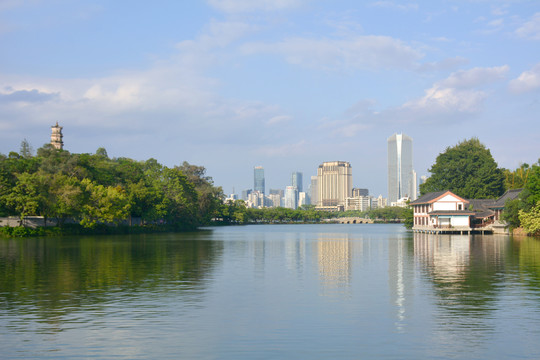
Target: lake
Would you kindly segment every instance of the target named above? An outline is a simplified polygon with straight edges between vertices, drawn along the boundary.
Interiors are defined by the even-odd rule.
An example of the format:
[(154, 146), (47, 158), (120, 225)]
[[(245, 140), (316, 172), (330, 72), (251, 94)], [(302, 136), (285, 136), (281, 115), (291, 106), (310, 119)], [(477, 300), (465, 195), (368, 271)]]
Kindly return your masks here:
[(209, 228), (196, 233), (52, 238), (0, 239), (0, 359), (400, 359), (540, 359), (540, 240), (505, 236), (431, 235), (410, 233), (401, 225), (327, 225), (257, 225)]

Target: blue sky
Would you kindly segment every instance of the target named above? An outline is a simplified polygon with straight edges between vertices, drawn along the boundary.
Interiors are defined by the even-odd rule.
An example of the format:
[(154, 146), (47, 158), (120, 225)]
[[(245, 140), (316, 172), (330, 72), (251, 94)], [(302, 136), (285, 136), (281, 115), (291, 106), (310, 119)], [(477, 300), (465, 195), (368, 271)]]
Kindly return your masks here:
[(540, 2), (533, 0), (348, 1), (298, 0), (103, 1), (61, 0), (1, 0), (0, 11), (0, 154), (18, 150), (25, 137), (36, 150), (49, 141), (51, 127), (57, 120), (64, 129), (65, 149), (75, 153), (91, 153), (103, 146), (111, 157), (128, 157), (139, 160), (154, 158), (168, 167), (187, 161), (207, 168), (208, 175), (228, 193), (253, 187), (253, 166), (264, 166), (267, 188), (285, 188), (293, 171), (303, 171), (305, 184), (323, 161), (348, 161), (352, 164), (354, 187), (369, 188), (370, 194), (387, 196), (386, 139), (394, 133), (405, 133), (414, 139), (414, 166), (419, 176), (427, 174), (437, 155), (460, 141), (476, 136), (490, 149), (499, 166), (515, 170), (521, 163), (535, 163), (540, 157)]

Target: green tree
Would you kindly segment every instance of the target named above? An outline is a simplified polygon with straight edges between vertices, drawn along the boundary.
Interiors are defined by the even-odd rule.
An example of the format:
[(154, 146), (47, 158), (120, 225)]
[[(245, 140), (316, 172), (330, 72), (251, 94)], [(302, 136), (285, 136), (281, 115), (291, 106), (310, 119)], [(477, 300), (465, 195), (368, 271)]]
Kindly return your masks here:
[(523, 228), (528, 234), (533, 235), (540, 235), (540, 200), (530, 211), (526, 212), (522, 210), (519, 211), (519, 219), (521, 224)]
[(17, 174), (17, 183), (5, 197), (6, 204), (15, 209), (21, 217), (42, 215), (44, 212), (47, 192), (44, 177), (36, 173), (32, 174), (26, 172), (21, 174)]
[(26, 159), (31, 158), (33, 155), (33, 150), (31, 146), (27, 140), (25, 138), (21, 143), (19, 152), (20, 156)]
[(520, 189), (526, 186), (529, 174), (532, 171), (529, 165), (525, 163), (520, 165), (520, 167), (513, 171), (508, 170), (504, 170), (505, 181), (505, 185), (506, 189)]
[(490, 152), (478, 139), (474, 138), (461, 142), (456, 146), (447, 148), (443, 153), (439, 154), (434, 165), (430, 169), (431, 176), (427, 180), (420, 188), (422, 194), (439, 191), (449, 190), (461, 197), (468, 199), (478, 199), (495, 198), (501, 195), (505, 189), (504, 183), (505, 179), (502, 170), (499, 169)]
[(99, 223), (113, 223), (117, 224), (121, 221), (127, 219), (130, 208), (129, 200), (124, 190), (119, 187), (105, 186), (95, 183), (88, 179), (84, 179), (81, 183), (85, 198), (84, 204), (81, 211), (81, 225), (88, 227), (94, 227)]
[(206, 175), (206, 169), (202, 166), (192, 165), (185, 161), (182, 165), (176, 168), (181, 171), (194, 186), (198, 196), (198, 218), (204, 223), (209, 223), (212, 218), (218, 215), (220, 206), (222, 205), (223, 192), (221, 187), (215, 187), (212, 178)]

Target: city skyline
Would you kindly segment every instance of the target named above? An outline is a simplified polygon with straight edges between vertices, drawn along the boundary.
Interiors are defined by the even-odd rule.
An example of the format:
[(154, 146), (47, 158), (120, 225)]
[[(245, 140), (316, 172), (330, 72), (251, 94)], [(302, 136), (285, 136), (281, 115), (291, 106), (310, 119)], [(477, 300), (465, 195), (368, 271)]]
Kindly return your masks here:
[(261, 165), (265, 170), (266, 189), (287, 187), (292, 171), (302, 172), (305, 180), (312, 176), (321, 162), (345, 160), (355, 169), (353, 187), (368, 188), (372, 195), (387, 195), (387, 136), (403, 132), (415, 140), (414, 166), (418, 176), (427, 175), (438, 154), (461, 141), (476, 137), (487, 147), (500, 167), (514, 170), (522, 163), (537, 163), (540, 152), (540, 100), (540, 3), (532, 0), (455, 1), (354, 1), (324, 2), (311, 0), (255, 1), (240, 0), (162, 1), (158, 7), (147, 2), (58, 0), (53, 2), (35, 1), (4, 1), (0, 8), (0, 154), (18, 151), (24, 138), (36, 149), (49, 142), (50, 127), (57, 122), (63, 127), (64, 149), (74, 153), (95, 153), (98, 148), (105, 148), (110, 157), (127, 157), (142, 161), (152, 158), (169, 167), (187, 162), (207, 168), (207, 173), (227, 194), (252, 187), (252, 166)]

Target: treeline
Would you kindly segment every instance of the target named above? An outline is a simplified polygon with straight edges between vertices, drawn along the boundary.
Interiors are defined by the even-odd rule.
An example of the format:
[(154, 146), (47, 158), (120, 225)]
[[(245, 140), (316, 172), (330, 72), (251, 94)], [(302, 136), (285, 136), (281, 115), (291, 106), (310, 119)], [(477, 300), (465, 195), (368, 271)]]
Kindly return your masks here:
[(524, 164), (514, 171), (505, 170), (505, 180), (506, 184), (509, 189), (517, 189), (522, 188), (523, 190), (520, 194), (518, 199), (507, 201), (503, 215), (503, 219), (508, 222), (511, 228), (523, 228), (527, 234), (540, 236), (540, 158), (537, 163), (532, 165)]
[(160, 164), (154, 159), (138, 161), (127, 158), (109, 158), (105, 149), (101, 148), (94, 154), (73, 154), (67, 151), (56, 149), (47, 144), (38, 150), (34, 156), (27, 142), (23, 141), (20, 152), (12, 152), (7, 155), (0, 154), (0, 216), (18, 216), (24, 218), (30, 216), (42, 216), (46, 219), (53, 219), (59, 227), (75, 219), (83, 228), (94, 228), (105, 225), (132, 224), (135, 218), (141, 226), (160, 226), (175, 229), (190, 229), (210, 223), (211, 219), (218, 213), (222, 204), (222, 189), (214, 186), (211, 178), (205, 175), (205, 168), (187, 163), (169, 168)]
[(224, 223), (229, 224), (268, 223), (317, 223), (324, 219), (333, 219), (343, 217), (355, 217), (366, 218), (382, 222), (403, 222), (407, 223), (408, 218), (412, 221), (412, 212), (408, 208), (390, 207), (369, 210), (364, 212), (358, 211), (331, 212), (316, 210), (314, 205), (305, 205), (300, 208), (295, 210), (281, 207), (273, 208), (246, 208), (244, 201), (240, 200), (226, 202), (223, 205), (219, 214), (219, 220)]

